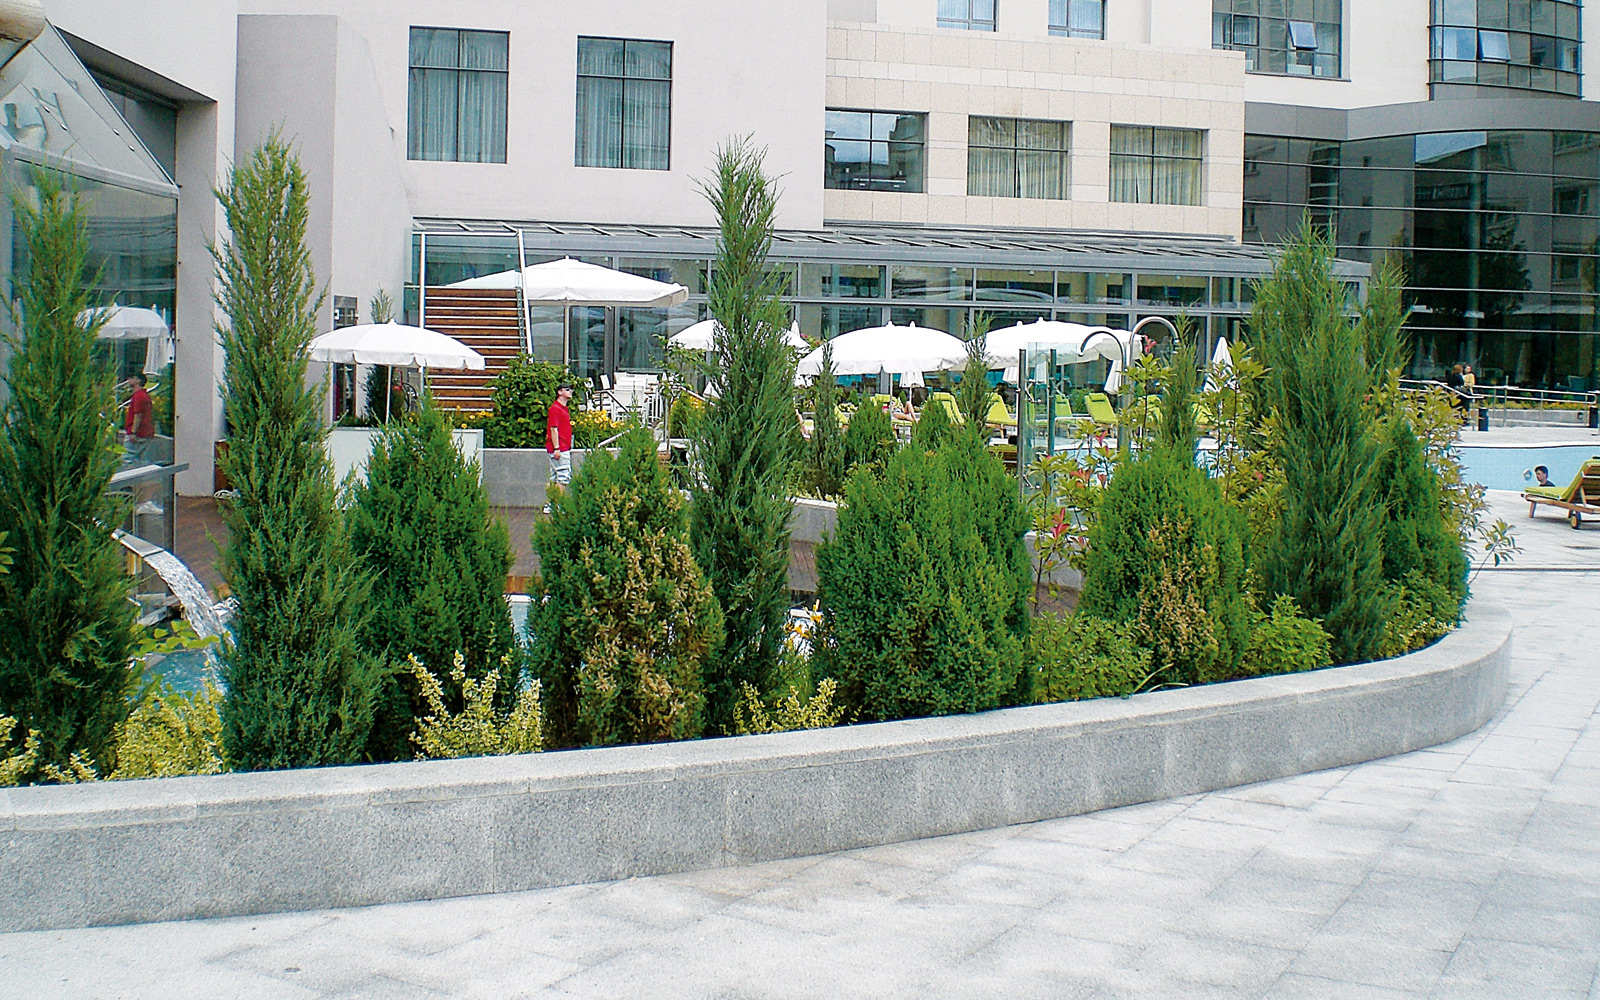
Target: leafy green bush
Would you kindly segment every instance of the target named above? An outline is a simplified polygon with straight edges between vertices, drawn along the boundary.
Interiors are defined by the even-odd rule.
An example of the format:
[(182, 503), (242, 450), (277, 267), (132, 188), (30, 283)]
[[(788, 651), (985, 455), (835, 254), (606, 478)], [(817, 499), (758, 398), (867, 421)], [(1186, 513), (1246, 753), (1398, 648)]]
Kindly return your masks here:
[(1459, 621), (1460, 605), (1454, 602), (1454, 596), (1446, 586), (1418, 571), (1412, 571), (1402, 581), (1388, 583), (1387, 589), (1395, 611), (1384, 622), (1384, 631), (1377, 654), (1385, 658), (1406, 654), (1428, 645), (1452, 631)]
[(798, 689), (792, 686), (772, 709), (768, 709), (757, 690), (748, 683), (741, 685), (741, 697), (735, 709), (735, 731), (739, 736), (833, 727), (844, 721), (846, 709), (834, 703), (837, 692), (837, 681), (826, 677), (817, 686), (816, 692), (808, 699), (802, 697)]
[(1240, 662), (1240, 676), (1256, 676), (1314, 670), (1331, 664), (1330, 637), (1320, 623), (1303, 615), (1292, 599), (1286, 595), (1278, 595), (1267, 613), (1252, 608), (1250, 638)]
[(679, 438), (692, 439), (698, 437), (703, 429), (707, 406), (700, 398), (684, 393), (673, 399), (669, 412), (669, 420), (672, 436)]
[(1028, 525), (1014, 487), (1002, 488), (979, 463), (984, 461), (1005, 474), (975, 439), (965, 436), (933, 454), (915, 446), (897, 453), (879, 478), (862, 469), (851, 475), (835, 533), (816, 549), (822, 619), (813, 663), (818, 675), (837, 678), (840, 702), (869, 720), (978, 711), (1025, 698), (1030, 681), (1022, 669), (1029, 574), (1021, 539)]
[(883, 408), (870, 402), (857, 407), (844, 436), (844, 448), (848, 472), (862, 467), (881, 472), (895, 453), (896, 447), (891, 417)]
[(207, 681), (200, 692), (182, 693), (157, 680), (148, 685), (136, 701), (135, 707), (119, 731), (116, 769), (109, 775), (114, 780), (212, 774), (229, 770), (223, 748), (223, 735), (220, 711), (224, 695), (217, 686)]
[[(388, 423), (374, 442), (365, 480), (353, 485), (348, 520), (353, 552), (373, 582), (362, 643), (386, 668), (368, 749), (374, 760), (408, 759), (411, 753), (408, 736), (424, 705), (412, 671), (405, 667), (409, 655), (442, 675), (453, 656), (462, 656), (467, 675), (475, 679), (502, 668), (511, 671), (498, 682), (508, 705), (520, 680), (516, 662), (507, 658), (516, 647), (504, 591), (513, 556), (506, 528), (492, 513), (475, 463), (468, 463), (457, 448), (444, 416), (428, 402), (414, 419)], [(457, 706), (462, 693), (444, 677), (447, 701)]]
[(1029, 661), (1034, 672), (1034, 701), (1042, 703), (1129, 695), (1139, 690), (1151, 675), (1151, 653), (1138, 644), (1135, 628), (1080, 613), (1069, 616), (1042, 616), (1034, 619), (1029, 639)]
[(557, 387), (564, 382), (574, 385), (574, 407), (580, 397), (581, 386), (564, 367), (558, 364), (535, 361), (525, 354), (510, 359), (505, 370), (490, 383), (493, 414), (485, 426), (485, 448), (545, 448), (548, 429), (548, 411), (555, 398)]
[[(107, 490), (118, 463), (115, 431), (106, 415), (115, 412), (111, 375), (94, 361), (99, 322), (81, 325), (76, 318), (91, 306), (92, 275), (85, 270), (90, 251), (89, 218), (83, 202), (64, 189), (57, 175), (40, 172), (14, 198), (15, 223), (29, 263), (26, 273), (14, 275), (19, 329), (6, 334), (9, 357), (4, 408), (0, 416), (0, 520), (12, 548), (9, 572), (0, 576), (0, 714), (14, 717), (37, 744), (28, 767), (65, 767), (77, 752), (104, 768), (113, 767), (115, 731), (126, 716), (136, 675), (129, 665), (135, 639), (136, 606), (129, 601), (132, 584), (113, 533), (126, 507)], [(11, 744), (0, 738), (0, 755)]]
[(567, 489), (552, 497), (553, 516), (538, 523), (532, 540), (541, 562), (540, 597), (530, 621), (533, 666), (542, 683), (549, 746), (602, 745), (693, 738), (703, 731), (703, 669), (722, 638), (720, 611), (689, 549), (685, 505), (657, 459), (654, 438), (646, 431), (636, 430), (623, 437), (618, 457), (604, 451), (592, 452)]
[(1244, 577), (1243, 527), (1239, 513), (1225, 503), (1216, 485), (1179, 450), (1159, 446), (1120, 466), (1103, 495), (1084, 559), (1084, 587), (1079, 612), (1116, 623), (1135, 625), (1141, 645), (1150, 649), (1162, 683), (1201, 684), (1230, 677), (1248, 640), (1249, 606)]
[(417, 718), (410, 740), (416, 749), (416, 759), (453, 759), (466, 757), (534, 753), (543, 749), (540, 687), (537, 682), (519, 691), (503, 692), (497, 688), (502, 679), (514, 673), (508, 656), (501, 670), (485, 672), (478, 680), (468, 674), (464, 659), (459, 653), (452, 658), (448, 685), (460, 694), (461, 710), (453, 711), (443, 682), (413, 656), (407, 661), (427, 714)]

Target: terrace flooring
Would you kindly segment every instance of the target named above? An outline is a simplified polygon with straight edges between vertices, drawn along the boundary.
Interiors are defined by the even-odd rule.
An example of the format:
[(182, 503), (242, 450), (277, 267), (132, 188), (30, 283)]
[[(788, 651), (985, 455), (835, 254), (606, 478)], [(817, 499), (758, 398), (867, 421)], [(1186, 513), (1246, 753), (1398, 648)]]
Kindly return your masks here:
[(1495, 497), (1525, 550), (1511, 569), (1483, 571), (1474, 592), (1511, 607), (1516, 620), (1510, 693), (1503, 709), (1480, 731), (1439, 747), (1346, 768), (1065, 819), (775, 863), (529, 892), (354, 909), (0, 936), (0, 998), (428, 997), (653, 998), (926, 997), (1197, 998), (1600, 998), (1600, 655), (1600, 550), (1600, 525), (1574, 531), (1553, 517), (1529, 521), (1513, 493)]

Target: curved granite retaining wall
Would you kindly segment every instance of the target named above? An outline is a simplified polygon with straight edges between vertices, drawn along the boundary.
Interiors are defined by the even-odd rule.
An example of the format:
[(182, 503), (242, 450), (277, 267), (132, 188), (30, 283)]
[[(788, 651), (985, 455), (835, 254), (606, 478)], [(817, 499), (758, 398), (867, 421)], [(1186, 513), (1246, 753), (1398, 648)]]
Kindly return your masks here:
[(0, 930), (38, 929), (347, 906), (546, 887), (784, 858), (1053, 818), (1349, 764), (1444, 742), (1482, 726), (1503, 702), (1508, 680), (1511, 622), (1505, 610), (1473, 601), (1466, 626), (1427, 650), (1379, 663), (1113, 699), (777, 735), (511, 757), (0, 790)]

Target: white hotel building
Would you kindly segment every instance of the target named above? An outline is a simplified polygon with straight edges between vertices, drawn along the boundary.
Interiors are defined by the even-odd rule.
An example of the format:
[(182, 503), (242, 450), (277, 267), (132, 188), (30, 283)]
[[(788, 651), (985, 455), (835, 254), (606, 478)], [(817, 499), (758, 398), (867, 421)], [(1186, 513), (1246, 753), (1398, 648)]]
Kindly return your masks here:
[[(212, 192), (230, 164), (277, 127), (297, 143), (312, 189), (314, 264), (329, 293), (322, 325), (350, 322), (384, 289), (412, 316), (450, 316), (450, 303), (421, 289), (566, 254), (685, 282), (695, 294), (670, 311), (576, 310), (568, 338), (557, 315), (522, 315), (517, 335), (532, 353), (589, 371), (650, 368), (660, 335), (702, 318), (713, 217), (697, 187), (726, 138), (753, 135), (783, 186), (777, 260), (794, 272), (790, 293), (803, 331), (812, 339), (892, 319), (962, 332), (978, 308), (1007, 320), (1049, 316), (1122, 325), (1145, 315), (1187, 312), (1211, 335), (1233, 331), (1249, 308), (1246, 281), (1266, 268), (1265, 249), (1308, 212), (1333, 229), (1352, 278), (1387, 247), (1407, 253), (1419, 374), (1462, 359), (1514, 383), (1595, 386), (1600, 315), (1600, 116), (1580, 44), (1600, 28), (1599, 7), (1570, 0), (798, 0), (459, 0), (41, 0), (48, 25), (0, 69), (0, 164), (8, 181), (26, 183), (28, 163), (64, 165), (92, 196), (103, 290), (122, 304), (156, 306), (176, 319), (176, 449), (182, 493), (210, 491), (214, 442), (223, 434), (209, 243), (225, 233)], [(9, 223), (0, 266), (12, 268)]]

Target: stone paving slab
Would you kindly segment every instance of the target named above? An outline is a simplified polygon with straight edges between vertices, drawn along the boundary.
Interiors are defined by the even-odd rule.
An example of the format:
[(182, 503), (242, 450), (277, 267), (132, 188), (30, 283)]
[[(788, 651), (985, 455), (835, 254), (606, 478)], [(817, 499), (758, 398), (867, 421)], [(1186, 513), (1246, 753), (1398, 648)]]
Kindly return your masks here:
[(1485, 729), (1441, 747), (1348, 768), (1048, 822), (782, 862), (598, 885), (350, 910), (0, 936), (0, 998), (372, 997), (763, 998), (792, 997), (1337, 998), (1600, 997), (1600, 847), (1594, 835), (1600, 810), (1600, 573), (1483, 573), (1475, 588), (1513, 608), (1517, 617), (1511, 695)]

